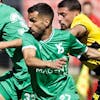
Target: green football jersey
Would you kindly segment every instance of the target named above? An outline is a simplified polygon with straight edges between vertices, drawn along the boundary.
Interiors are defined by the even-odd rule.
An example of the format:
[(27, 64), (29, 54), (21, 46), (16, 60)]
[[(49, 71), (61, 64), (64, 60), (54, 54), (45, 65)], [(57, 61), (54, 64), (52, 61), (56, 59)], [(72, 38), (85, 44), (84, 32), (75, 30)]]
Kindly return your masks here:
[[(2, 41), (8, 41), (16, 39), (21, 38), (26, 31), (28, 31), (28, 28), (24, 20), (20, 14), (13, 8), (4, 4), (0, 3), (0, 37)], [(15, 70), (14, 76), (16, 77), (16, 80), (15, 80), (14, 79), (16, 86), (19, 86), (19, 88), (23, 88), (19, 85), (20, 83), (22, 86), (22, 82), (18, 83), (18, 81), (16, 81), (18, 79), (22, 79), (22, 81), (26, 79), (28, 79), (29, 75), (27, 72), (27, 70), (28, 72), (27, 67), (24, 61), (21, 50), (21, 47), (17, 48), (7, 48), (6, 51), (11, 58), (13, 62), (14, 68), (14, 72)], [(26, 85), (29, 84), (29, 80), (28, 83)], [(25, 86), (25, 82), (24, 85)]]
[[(53, 61), (60, 58), (66, 58), (66, 65), (65, 65), (60, 69), (42, 68), (30, 68), (29, 66), (29, 71), (31, 75), (32, 81), (33, 92), (34, 90), (36, 94), (36, 98), (38, 98), (38, 100), (57, 100), (55, 99), (59, 100), (61, 99), (57, 99), (60, 94), (61, 96), (62, 91), (66, 91), (66, 94), (69, 90), (69, 93), (74, 93), (72, 92), (70, 91), (70, 89), (71, 90), (75, 91), (75, 87), (72, 77), (68, 74), (69, 58), (69, 53), (74, 56), (78, 57), (79, 56), (85, 52), (87, 47), (83, 44), (78, 41), (69, 31), (64, 31), (57, 29), (53, 29), (52, 33), (48, 39), (43, 41), (38, 41), (30, 34), (24, 34), (23, 39), (23, 48), (21, 49), (30, 48), (35, 48), (36, 50), (36, 57), (38, 58), (47, 61), (45, 60)], [(74, 98), (74, 99), (70, 99), (72, 100), (78, 100)], [(66, 100), (65, 98), (64, 100)]]

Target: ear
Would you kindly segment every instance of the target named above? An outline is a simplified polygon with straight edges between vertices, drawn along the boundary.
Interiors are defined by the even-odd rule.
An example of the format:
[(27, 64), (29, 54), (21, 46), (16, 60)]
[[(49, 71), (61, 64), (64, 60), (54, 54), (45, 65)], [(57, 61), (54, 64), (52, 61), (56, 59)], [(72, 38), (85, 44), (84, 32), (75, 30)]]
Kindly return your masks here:
[(75, 11), (74, 15), (75, 14), (76, 17), (80, 12), (79, 11)]
[(50, 18), (49, 17), (45, 17), (44, 19), (44, 23), (46, 27), (49, 26), (50, 22)]

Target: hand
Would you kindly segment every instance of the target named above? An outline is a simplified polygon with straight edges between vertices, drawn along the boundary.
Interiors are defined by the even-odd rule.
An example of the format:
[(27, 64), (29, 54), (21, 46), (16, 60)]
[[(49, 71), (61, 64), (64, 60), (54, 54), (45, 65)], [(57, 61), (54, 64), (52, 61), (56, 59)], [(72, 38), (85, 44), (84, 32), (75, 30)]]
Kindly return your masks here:
[(59, 58), (61, 59), (56, 59), (58, 60), (48, 62), (48, 65), (46, 65), (50, 68), (59, 69), (64, 65), (66, 64), (66, 59), (64, 58)]

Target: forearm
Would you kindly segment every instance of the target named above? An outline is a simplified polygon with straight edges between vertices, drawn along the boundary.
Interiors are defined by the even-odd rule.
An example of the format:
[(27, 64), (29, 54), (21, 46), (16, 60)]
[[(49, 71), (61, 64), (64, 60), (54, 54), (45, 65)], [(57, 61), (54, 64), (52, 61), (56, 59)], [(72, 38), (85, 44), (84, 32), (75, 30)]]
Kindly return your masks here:
[(92, 48), (88, 48), (88, 50), (86, 54), (88, 57), (89, 58), (97, 60), (100, 60), (100, 52), (97, 50)]
[(39, 59), (35, 57), (30, 57), (32, 58), (27, 57), (29, 58), (25, 59), (26, 63), (29, 67), (34, 67), (32, 68), (36, 67), (41, 68), (47, 68), (45, 67), (50, 68), (57, 69), (61, 68), (65, 63), (66, 65), (66, 59), (65, 58), (61, 58), (54, 61), (44, 61)]
[(81, 25), (78, 25), (74, 26), (74, 27), (70, 29), (70, 31), (74, 36), (78, 37), (82, 37), (87, 31), (85, 27)]
[(20, 39), (15, 39), (17, 40), (5, 41), (1, 41), (0, 44), (0, 49), (10, 48), (13, 47), (17, 47), (22, 45), (22, 40)]
[(27, 65), (31, 67), (37, 67), (41, 68), (50, 67), (50, 62), (48, 61), (43, 61), (37, 58), (33, 57), (25, 59)]
[[(64, 58), (57, 59), (53, 61), (54, 60), (50, 61), (45, 61), (40, 59), (36, 57), (36, 49), (34, 48), (23, 48), (22, 50), (24, 59), (25, 59), (26, 64), (30, 67), (36, 68), (36, 67), (41, 68), (50, 67), (48, 68), (53, 68), (56, 69), (54, 68), (58, 69), (61, 68), (65, 63), (66, 65), (66, 59)], [(49, 60), (50, 60), (50, 59), (49, 58)]]

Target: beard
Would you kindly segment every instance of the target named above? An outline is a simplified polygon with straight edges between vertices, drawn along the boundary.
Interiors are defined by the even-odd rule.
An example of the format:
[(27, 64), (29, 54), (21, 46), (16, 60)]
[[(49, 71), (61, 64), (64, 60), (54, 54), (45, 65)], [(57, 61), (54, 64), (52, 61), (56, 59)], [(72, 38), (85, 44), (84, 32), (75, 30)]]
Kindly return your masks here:
[(38, 33), (30, 29), (29, 32), (34, 36), (36, 40), (40, 41), (42, 36), (43, 36), (44, 31), (38, 32)]
[(68, 28), (64, 25), (61, 25), (61, 30), (66, 30)]
[(38, 33), (32, 35), (34, 36), (36, 40), (40, 41), (43, 35), (41, 32), (40, 34)]
[(65, 25), (67, 24), (60, 23), (61, 29), (61, 30), (65, 30), (70, 28), (70, 25)]

